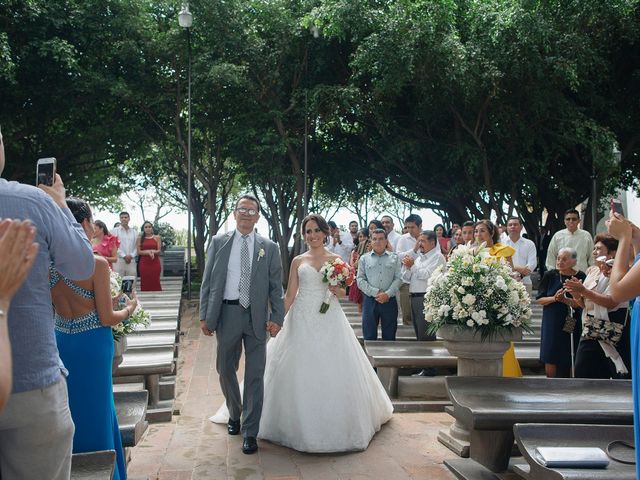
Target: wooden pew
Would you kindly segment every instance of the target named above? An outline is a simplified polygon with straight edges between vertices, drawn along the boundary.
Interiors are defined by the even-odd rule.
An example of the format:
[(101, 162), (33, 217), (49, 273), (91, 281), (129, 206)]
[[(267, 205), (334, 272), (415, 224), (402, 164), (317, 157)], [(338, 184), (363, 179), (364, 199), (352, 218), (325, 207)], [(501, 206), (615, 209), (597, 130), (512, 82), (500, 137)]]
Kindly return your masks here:
[(567, 379), (480, 377), (446, 377), (447, 390), (453, 405), (451, 413), (461, 425), (470, 431), (470, 459), (462, 459), (446, 463), (451, 468), (451, 464), (473, 460), (493, 473), (506, 471), (514, 442), (513, 426), (517, 423), (552, 423), (622, 425), (631, 425), (633, 421), (633, 407), (630, 381), (622, 380)]
[[(635, 480), (635, 465), (630, 465), (610, 460), (609, 466), (605, 469), (549, 468), (542, 465), (535, 454), (535, 449), (540, 446), (555, 447), (597, 447), (606, 452), (607, 445), (614, 441), (622, 440), (634, 444), (633, 426), (609, 425), (534, 424), (515, 424), (514, 429), (515, 439), (526, 463), (514, 463), (513, 470), (520, 476), (528, 480), (603, 480), (607, 479), (626, 480)], [(634, 460), (634, 450), (625, 450), (626, 456), (624, 460)]]

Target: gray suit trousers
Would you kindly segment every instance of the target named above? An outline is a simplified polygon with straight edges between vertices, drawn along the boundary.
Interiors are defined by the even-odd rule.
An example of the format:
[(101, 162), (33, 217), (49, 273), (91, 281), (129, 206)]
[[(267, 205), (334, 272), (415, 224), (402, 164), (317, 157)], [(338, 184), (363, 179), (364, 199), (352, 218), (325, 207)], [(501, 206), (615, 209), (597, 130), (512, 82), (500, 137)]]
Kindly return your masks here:
[(427, 335), (426, 330), (426, 323), (424, 311), (424, 295), (414, 296), (410, 297), (414, 329), (417, 340), (421, 341), (430, 340), (436, 340), (435, 335)]
[[(266, 358), (266, 339), (260, 339), (256, 337), (251, 320), (250, 309), (245, 309), (239, 305), (233, 305), (223, 304), (221, 317), (216, 331), (217, 341), (217, 370), (219, 374), (220, 383), (230, 415), (230, 419), (237, 420), (241, 418), (241, 430), (244, 437), (257, 437), (263, 404), (264, 382), (264, 374)], [(245, 352), (244, 396), (242, 402), (237, 377), (237, 372), (242, 351), (243, 343)]]

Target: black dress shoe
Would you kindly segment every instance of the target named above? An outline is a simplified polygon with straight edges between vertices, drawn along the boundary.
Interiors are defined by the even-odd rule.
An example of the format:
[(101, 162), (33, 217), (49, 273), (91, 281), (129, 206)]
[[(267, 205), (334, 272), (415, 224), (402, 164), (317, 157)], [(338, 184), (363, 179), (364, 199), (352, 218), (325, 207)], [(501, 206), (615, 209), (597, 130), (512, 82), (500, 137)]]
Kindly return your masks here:
[(245, 437), (243, 441), (242, 450), (243, 454), (251, 454), (255, 453), (258, 449), (258, 447), (256, 437)]
[(230, 419), (228, 423), (228, 431), (229, 435), (238, 435), (240, 432), (241, 427), (240, 420), (232, 420)]

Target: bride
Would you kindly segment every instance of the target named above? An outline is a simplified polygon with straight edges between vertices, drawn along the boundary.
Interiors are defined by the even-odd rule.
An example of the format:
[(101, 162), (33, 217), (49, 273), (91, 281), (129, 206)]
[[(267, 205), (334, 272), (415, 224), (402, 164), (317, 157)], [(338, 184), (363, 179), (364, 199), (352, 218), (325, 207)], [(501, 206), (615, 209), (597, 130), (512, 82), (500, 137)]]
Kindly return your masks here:
[[(327, 288), (335, 294), (342, 293), (337, 287), (327, 287), (319, 271), (323, 264), (338, 257), (323, 248), (330, 233), (328, 224), (321, 215), (310, 214), (302, 222), (302, 232), (309, 251), (293, 259), (285, 301), (286, 318), (282, 331), (268, 342), (264, 384), (264, 404), (258, 437), (299, 451), (316, 453), (365, 450), (374, 434), (392, 417), (393, 407), (364, 353), (335, 296), (331, 297), (330, 307), (325, 314), (319, 312)], [(228, 413), (224, 404), (210, 420), (216, 423), (227, 423)]]

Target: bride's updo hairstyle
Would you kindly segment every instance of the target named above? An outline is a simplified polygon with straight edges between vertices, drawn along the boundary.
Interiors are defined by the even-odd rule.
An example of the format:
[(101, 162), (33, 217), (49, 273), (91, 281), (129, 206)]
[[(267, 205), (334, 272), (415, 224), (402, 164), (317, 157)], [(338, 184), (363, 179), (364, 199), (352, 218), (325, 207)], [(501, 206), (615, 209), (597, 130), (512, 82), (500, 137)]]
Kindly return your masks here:
[(91, 222), (92, 218), (92, 214), (91, 209), (88, 203), (80, 198), (74, 197), (69, 197), (65, 200), (67, 205), (77, 222), (81, 224), (86, 219)]
[(302, 223), (301, 232), (304, 239), (307, 223), (311, 221), (315, 221), (320, 229), (325, 235), (325, 244), (328, 243), (328, 240), (331, 233), (329, 226), (326, 220), (321, 215), (315, 214), (309, 214), (303, 219)]

